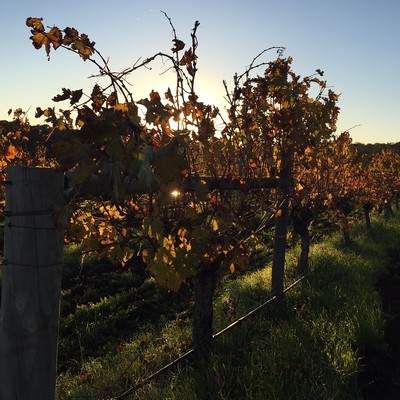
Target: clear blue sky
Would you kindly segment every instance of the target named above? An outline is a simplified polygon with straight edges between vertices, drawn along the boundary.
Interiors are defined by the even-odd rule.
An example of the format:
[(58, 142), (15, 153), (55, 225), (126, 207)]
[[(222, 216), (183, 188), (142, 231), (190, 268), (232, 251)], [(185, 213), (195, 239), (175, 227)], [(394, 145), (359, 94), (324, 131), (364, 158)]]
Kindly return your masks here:
[[(89, 35), (103, 55), (110, 58), (110, 65), (113, 70), (118, 71), (130, 66), (140, 57), (150, 56), (159, 51), (169, 51), (172, 37), (170, 26), (159, 10), (165, 11), (172, 18), (179, 37), (188, 43), (194, 21), (199, 19), (199, 71), (198, 88), (201, 94), (214, 100), (220, 107), (224, 107), (222, 79), (230, 82), (234, 72), (242, 72), (255, 56), (265, 48), (272, 46), (286, 46), (285, 55), (294, 57), (293, 70), (302, 76), (312, 74), (318, 67), (326, 72), (324, 77), (337, 93), (341, 93), (339, 104), (341, 110), (338, 129), (343, 130), (361, 124), (350, 131), (354, 141), (367, 143), (400, 141), (400, 79), (396, 76), (400, 71), (400, 0), (287, 0), (283, 1), (261, 0), (149, 0), (77, 1), (43, 0), (39, 2), (21, 0), (17, 2), (5, 1), (1, 5), (0, 46), (2, 50), (0, 88), (0, 119), (8, 119), (7, 112), (9, 108), (31, 108), (29, 115), (31, 122), (35, 124), (34, 111), (36, 106), (58, 106), (50, 99), (64, 87), (74, 89), (85, 88), (88, 92), (96, 81), (87, 77), (97, 72), (93, 64), (85, 63), (73, 54), (60, 49), (52, 54), (51, 61), (47, 61), (44, 50), (36, 51), (29, 40), (30, 32), (25, 23), (26, 17), (43, 17), (45, 25), (63, 28), (71, 26)], [(156, 64), (152, 70), (132, 76), (132, 90), (136, 99), (144, 97), (153, 89), (164, 89), (173, 84), (170, 74), (159, 75), (163, 70), (162, 65)]]

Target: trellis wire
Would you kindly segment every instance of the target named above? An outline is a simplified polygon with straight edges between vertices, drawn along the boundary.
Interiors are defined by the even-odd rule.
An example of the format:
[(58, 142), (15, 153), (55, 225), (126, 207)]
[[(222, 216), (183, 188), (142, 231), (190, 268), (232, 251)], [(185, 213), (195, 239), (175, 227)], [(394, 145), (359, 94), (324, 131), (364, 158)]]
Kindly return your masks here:
[[(211, 338), (192, 348), (185, 353), (147, 377), (137, 384), (124, 391), (124, 392), (107, 400), (120, 400), (125, 398), (129, 395), (138, 390), (163, 373), (171, 369), (175, 366), (189, 358), (197, 350), (202, 346), (208, 344), (240, 324), (279, 298), (280, 298), (286, 293), (319, 269), (321, 268), (322, 264), (319, 264), (296, 280), (288, 286), (279, 294), (272, 294), (270, 298), (260, 305), (251, 310), (244, 315), (214, 334)], [(130, 368), (134, 361), (126, 368), (121, 376)], [(358, 238), (365, 236), (367, 232), (358, 235)], [(338, 252), (343, 252), (347, 247), (340, 248)], [(118, 378), (116, 382), (120, 379)]]
[(212, 338), (205, 341), (199, 345), (192, 348), (182, 355), (150, 375), (141, 382), (130, 388), (116, 397), (112, 398), (112, 400), (119, 400), (125, 398), (130, 394), (136, 391), (160, 375), (186, 359), (202, 346), (210, 343), (246, 320), (253, 315), (274, 301), (281, 297), (288, 291), (305, 279), (305, 278), (320, 267), (318, 266), (301, 277), (284, 289), (282, 293), (273, 295), (266, 301), (250, 311), (213, 335)]

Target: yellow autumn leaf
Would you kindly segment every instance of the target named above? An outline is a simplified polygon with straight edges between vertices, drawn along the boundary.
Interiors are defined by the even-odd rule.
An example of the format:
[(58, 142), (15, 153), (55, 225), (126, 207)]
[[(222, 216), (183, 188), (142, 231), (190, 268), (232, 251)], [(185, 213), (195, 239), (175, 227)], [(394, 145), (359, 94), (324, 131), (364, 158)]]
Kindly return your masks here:
[(7, 152), (5, 156), (6, 160), (9, 161), (13, 160), (16, 156), (18, 153), (18, 149), (13, 145), (11, 143), (8, 147)]
[(118, 103), (120, 104), (116, 104), (114, 107), (115, 110), (124, 112), (128, 112), (128, 104), (124, 103)]
[(164, 254), (162, 258), (162, 259), (164, 263), (164, 264), (168, 265), (170, 264), (170, 260), (168, 256)]
[(168, 249), (170, 249), (173, 243), (170, 236), (166, 237), (163, 237), (163, 248)]
[(104, 233), (106, 229), (106, 225), (105, 223), (101, 223), (98, 227), (99, 234), (102, 236)]
[(218, 224), (218, 222), (214, 219), (211, 221), (212, 225), (213, 231), (217, 231), (219, 227)]
[(149, 253), (147, 249), (143, 249), (141, 253), (143, 262), (148, 263), (149, 259)]
[(123, 257), (121, 261), (121, 265), (124, 267), (129, 260), (134, 256), (134, 252), (133, 249), (126, 247), (124, 249), (123, 247), (124, 254), (123, 252)]
[(178, 235), (181, 239), (182, 238), (186, 237), (189, 233), (189, 232), (186, 228), (182, 227), (181, 228), (180, 227), (178, 231)]

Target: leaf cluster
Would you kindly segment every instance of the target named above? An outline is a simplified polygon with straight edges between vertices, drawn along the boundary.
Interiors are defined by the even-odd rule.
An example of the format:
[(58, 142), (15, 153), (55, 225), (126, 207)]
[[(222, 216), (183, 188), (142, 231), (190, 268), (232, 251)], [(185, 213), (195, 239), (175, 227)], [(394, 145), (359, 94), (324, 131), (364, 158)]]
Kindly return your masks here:
[(42, 22), (44, 18), (35, 18), (29, 17), (26, 21), (26, 25), (31, 28), (32, 35), (30, 38), (34, 47), (38, 50), (44, 46), (48, 59), (50, 59), (51, 46), (55, 50), (62, 46), (76, 52), (84, 60), (86, 60), (93, 55), (94, 51), (95, 42), (90, 41), (89, 37), (85, 34), (81, 34), (74, 28), (67, 27), (62, 32), (59, 28), (55, 27), (50, 28), (47, 32)]

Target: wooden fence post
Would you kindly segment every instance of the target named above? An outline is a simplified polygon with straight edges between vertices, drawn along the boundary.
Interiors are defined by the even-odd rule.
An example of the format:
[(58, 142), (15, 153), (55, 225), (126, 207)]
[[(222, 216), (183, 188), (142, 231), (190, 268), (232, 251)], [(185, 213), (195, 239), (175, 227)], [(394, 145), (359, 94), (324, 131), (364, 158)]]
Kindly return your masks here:
[(59, 217), (64, 209), (63, 195), (64, 183), (63, 174), (50, 169), (21, 167), (12, 166), (7, 168), (5, 225), (4, 230), (4, 259), (2, 277), (2, 289), (0, 319), (0, 400), (51, 400), (55, 398), (59, 308), (63, 243), (63, 228), (59, 223)]

